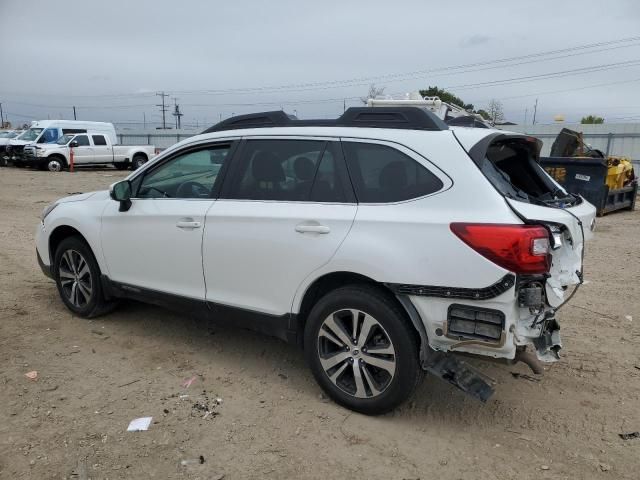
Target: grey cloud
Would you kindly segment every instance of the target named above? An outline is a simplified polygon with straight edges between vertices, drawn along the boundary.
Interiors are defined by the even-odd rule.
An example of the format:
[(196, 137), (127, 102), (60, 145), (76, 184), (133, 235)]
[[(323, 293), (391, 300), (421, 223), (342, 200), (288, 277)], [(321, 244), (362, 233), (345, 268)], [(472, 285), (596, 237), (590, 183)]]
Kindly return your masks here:
[[(480, 83), (640, 58), (640, 41), (630, 47), (534, 63), (483, 70), (431, 71), (436, 68), (483, 62), (630, 36), (637, 30), (636, 2), (628, 1), (585, 8), (583, 0), (538, 0), (534, 10), (527, 2), (460, 0), (454, 3), (404, 0), (391, 7), (388, 1), (297, 0), (213, 2), (201, 0), (176, 0), (87, 2), (83, 0), (61, 0), (54, 5), (48, 0), (29, 0), (27, 9), (23, 0), (0, 0), (0, 93), (0, 101), (10, 118), (25, 119), (71, 116), (74, 104), (84, 119), (154, 124), (160, 117), (155, 91), (164, 90), (182, 104), (183, 124), (211, 123), (230, 114), (283, 107), (305, 118), (335, 116), (367, 92), (371, 77), (389, 93), (411, 92), (430, 85), (445, 87)], [(530, 119), (535, 96), (539, 94), (538, 120), (551, 121), (553, 114), (564, 113), (569, 119), (583, 109), (608, 118), (629, 112), (621, 107), (640, 104), (638, 82), (582, 90), (582, 86), (640, 78), (640, 67), (635, 67), (522, 83), (453, 89), (464, 101), (482, 107), (492, 98), (502, 99), (507, 118), (521, 122), (526, 108)], [(306, 85), (360, 78), (349, 83), (263, 90), (264, 86)], [(590, 25), (598, 28), (572, 28), (576, 25)], [(398, 77), (406, 72), (423, 72)]]
[(480, 34), (476, 34), (471, 36), (464, 38), (460, 41), (460, 46), (463, 48), (480, 46), (485, 44), (491, 41), (492, 37), (486, 35)]

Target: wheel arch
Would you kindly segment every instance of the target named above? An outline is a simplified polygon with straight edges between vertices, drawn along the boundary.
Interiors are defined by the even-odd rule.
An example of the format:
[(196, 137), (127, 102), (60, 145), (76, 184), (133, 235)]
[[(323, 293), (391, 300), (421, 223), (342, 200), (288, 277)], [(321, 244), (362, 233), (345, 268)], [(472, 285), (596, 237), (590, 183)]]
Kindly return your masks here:
[(346, 285), (368, 285), (378, 290), (399, 306), (406, 315), (415, 331), (415, 337), (421, 352), (428, 347), (425, 328), (416, 310), (410, 300), (406, 297), (400, 298), (396, 295), (384, 284), (365, 275), (347, 271), (337, 271), (324, 274), (309, 284), (301, 297), (296, 314), (297, 341), (299, 346), (303, 347), (303, 334), (308, 316), (316, 302), (330, 292)]
[(93, 252), (93, 248), (91, 248), (90, 244), (83, 234), (75, 228), (71, 226), (67, 225), (60, 225), (54, 229), (50, 235), (48, 240), (50, 263), (52, 266), (54, 259), (56, 250), (60, 244), (63, 240), (72, 236), (77, 236), (81, 238), (89, 247)]

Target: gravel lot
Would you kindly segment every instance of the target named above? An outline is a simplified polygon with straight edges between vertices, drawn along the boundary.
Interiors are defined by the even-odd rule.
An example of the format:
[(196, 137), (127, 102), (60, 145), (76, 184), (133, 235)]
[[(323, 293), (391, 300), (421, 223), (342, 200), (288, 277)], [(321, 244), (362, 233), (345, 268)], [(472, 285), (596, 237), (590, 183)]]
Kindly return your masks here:
[[(472, 361), (496, 382), (496, 395), (484, 406), (436, 379), (427, 377), (411, 401), (390, 415), (374, 418), (348, 412), (325, 399), (305, 365), (300, 351), (279, 341), (248, 332), (216, 327), (155, 307), (129, 302), (108, 316), (89, 321), (70, 315), (59, 299), (53, 282), (42, 275), (36, 263), (33, 235), (41, 210), (50, 202), (69, 193), (102, 189), (126, 175), (112, 170), (52, 173), (5, 168), (0, 169), (0, 478), (165, 478), (238, 479), (242, 478), (475, 479), (554, 479), (597, 478), (637, 479), (640, 466), (640, 438), (622, 440), (618, 434), (640, 430), (640, 265), (639, 258), (640, 212), (621, 212), (599, 219), (598, 235), (588, 247), (586, 262), (587, 283), (559, 313), (564, 340), (563, 361), (548, 368), (542, 379), (517, 378), (510, 373), (531, 374), (524, 365), (506, 366)], [(149, 431), (126, 433), (127, 426), (133, 418), (153, 416)], [(24, 376), (35, 369), (39, 375), (35, 381)], [(191, 386), (182, 383), (194, 376)]]

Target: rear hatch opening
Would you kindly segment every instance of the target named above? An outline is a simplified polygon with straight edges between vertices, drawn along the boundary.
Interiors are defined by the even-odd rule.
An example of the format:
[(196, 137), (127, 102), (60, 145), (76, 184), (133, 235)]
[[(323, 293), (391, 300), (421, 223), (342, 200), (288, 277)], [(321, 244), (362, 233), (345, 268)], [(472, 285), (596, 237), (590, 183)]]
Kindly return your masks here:
[(506, 197), (523, 202), (555, 207), (564, 207), (574, 205), (581, 202), (580, 197), (569, 194), (547, 174), (538, 162), (538, 154), (541, 145), (539, 141), (530, 137), (509, 137), (492, 142), (488, 147), (485, 155), (478, 163), (479, 168), (496, 189)]

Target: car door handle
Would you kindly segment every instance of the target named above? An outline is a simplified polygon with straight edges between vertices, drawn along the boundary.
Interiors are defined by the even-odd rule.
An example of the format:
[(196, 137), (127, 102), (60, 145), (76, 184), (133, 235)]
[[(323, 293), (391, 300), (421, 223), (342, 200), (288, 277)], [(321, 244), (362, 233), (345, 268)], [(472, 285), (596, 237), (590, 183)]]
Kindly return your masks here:
[(201, 226), (201, 222), (197, 221), (193, 221), (193, 219), (185, 219), (177, 222), (176, 225), (178, 228), (185, 229), (193, 229), (200, 228)]
[(295, 226), (295, 231), (299, 233), (311, 233), (326, 234), (330, 233), (330, 229), (328, 226), (313, 224), (299, 224)]

